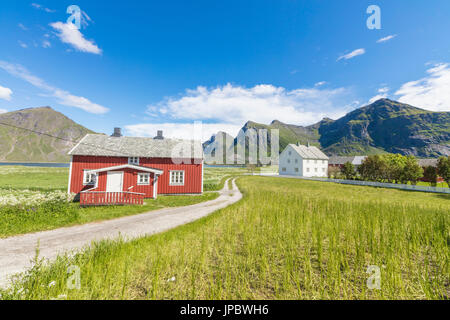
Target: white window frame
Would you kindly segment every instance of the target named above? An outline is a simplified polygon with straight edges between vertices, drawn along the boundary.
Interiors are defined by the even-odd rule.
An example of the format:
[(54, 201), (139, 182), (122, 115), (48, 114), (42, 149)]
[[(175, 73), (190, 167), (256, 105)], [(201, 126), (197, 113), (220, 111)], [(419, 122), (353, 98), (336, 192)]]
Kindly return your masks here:
[(286, 167), (282, 167), (282, 172), (286, 172)]
[[(185, 184), (185, 171), (183, 170), (172, 170), (168, 172), (170, 173), (169, 177), (169, 185), (172, 186), (184, 186)], [(175, 176), (173, 175), (181, 173), (181, 179), (183, 181), (173, 181)], [(178, 180), (176, 177), (175, 180)]]
[[(140, 172), (139, 172), (137, 176), (137, 185), (149, 185), (150, 183), (150, 173)], [(141, 179), (142, 177), (146, 177), (146, 179)]]
[(295, 168), (295, 172), (298, 173), (299, 172), (299, 168)]
[(306, 172), (310, 172), (310, 168), (306, 168)]
[(133, 165), (139, 165), (140, 159), (139, 157), (128, 157), (128, 164)]
[(287, 159), (287, 163), (290, 163), (291, 162), (290, 159)]
[[(84, 169), (83, 172), (83, 184), (84, 186), (89, 185), (95, 186), (97, 182), (98, 178), (98, 174), (94, 173), (90, 173), (91, 177), (91, 178), (90, 182), (87, 182), (87, 171), (89, 171), (88, 169)], [(94, 176), (94, 179), (92, 179), (92, 176)]]

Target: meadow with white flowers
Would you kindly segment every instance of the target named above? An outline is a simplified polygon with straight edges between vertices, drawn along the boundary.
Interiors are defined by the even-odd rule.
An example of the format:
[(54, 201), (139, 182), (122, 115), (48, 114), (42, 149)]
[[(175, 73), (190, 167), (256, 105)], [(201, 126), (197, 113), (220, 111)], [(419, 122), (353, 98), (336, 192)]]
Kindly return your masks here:
[(75, 194), (69, 194), (66, 192), (61, 190), (49, 191), (42, 191), (23, 189), (25, 190), (5, 189), (0, 189), (0, 206), (8, 206), (6, 205), (14, 206), (18, 205), (33, 206), (40, 205), (46, 202), (52, 202), (56, 201), (67, 202), (72, 202), (74, 198)]

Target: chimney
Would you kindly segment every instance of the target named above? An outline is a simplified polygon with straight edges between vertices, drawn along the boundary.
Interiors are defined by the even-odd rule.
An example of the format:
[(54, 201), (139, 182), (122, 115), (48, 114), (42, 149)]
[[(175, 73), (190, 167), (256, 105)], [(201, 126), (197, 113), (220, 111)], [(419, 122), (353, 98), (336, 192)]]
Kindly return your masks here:
[(122, 136), (121, 132), (121, 128), (115, 127), (114, 130), (113, 135), (112, 133), (111, 137), (120, 137)]
[(163, 135), (163, 131), (162, 130), (158, 130), (157, 132), (157, 136), (153, 138), (157, 140), (162, 140), (164, 139)]

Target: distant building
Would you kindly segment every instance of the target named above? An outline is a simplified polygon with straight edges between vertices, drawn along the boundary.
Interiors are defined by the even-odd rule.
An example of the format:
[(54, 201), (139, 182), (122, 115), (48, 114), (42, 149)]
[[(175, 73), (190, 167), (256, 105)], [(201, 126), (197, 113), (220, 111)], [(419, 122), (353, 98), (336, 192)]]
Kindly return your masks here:
[(289, 144), (280, 155), (279, 160), (279, 175), (289, 175), (309, 177), (327, 177), (328, 167), (328, 158), (321, 150), (314, 146), (309, 146)]
[(437, 167), (438, 163), (438, 159), (417, 159), (418, 164), (422, 167), (424, 168), (428, 166)]
[[(417, 159), (418, 164), (424, 169), (429, 166), (431, 166), (437, 168), (438, 164), (438, 159)], [(437, 182), (444, 182), (444, 180), (442, 177), (438, 176), (437, 178)], [(430, 182), (425, 178), (423, 177), (419, 180), (426, 182)]]
[(349, 162), (355, 166), (355, 169), (357, 169), (367, 157), (368, 156), (333, 156), (329, 158), (329, 167), (334, 167), (343, 168), (344, 164), (348, 162)]

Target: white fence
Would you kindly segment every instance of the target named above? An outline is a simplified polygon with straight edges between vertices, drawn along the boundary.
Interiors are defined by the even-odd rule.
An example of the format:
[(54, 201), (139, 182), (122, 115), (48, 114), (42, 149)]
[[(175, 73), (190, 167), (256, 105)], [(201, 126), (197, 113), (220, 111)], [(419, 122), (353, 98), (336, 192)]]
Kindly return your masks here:
[(266, 176), (272, 176), (283, 178), (294, 178), (308, 180), (327, 182), (332, 182), (336, 183), (345, 184), (365, 186), (379, 187), (388, 188), (398, 189), (412, 191), (414, 191), (450, 194), (450, 188), (445, 188), (426, 186), (420, 186), (400, 184), (387, 183), (373, 182), (369, 181), (347, 180), (340, 179), (318, 178), (313, 178), (296, 176), (267, 174), (260, 174)]

